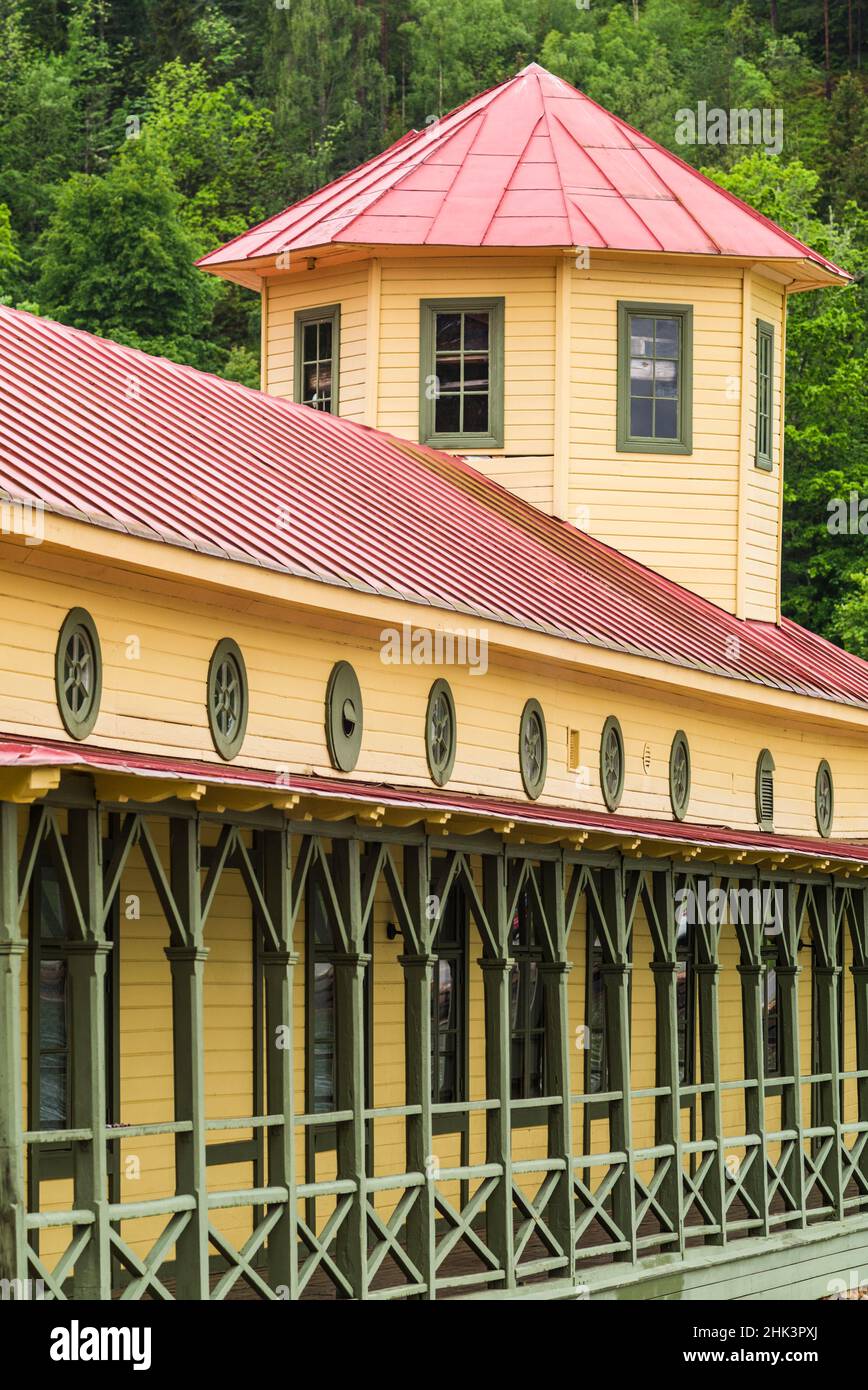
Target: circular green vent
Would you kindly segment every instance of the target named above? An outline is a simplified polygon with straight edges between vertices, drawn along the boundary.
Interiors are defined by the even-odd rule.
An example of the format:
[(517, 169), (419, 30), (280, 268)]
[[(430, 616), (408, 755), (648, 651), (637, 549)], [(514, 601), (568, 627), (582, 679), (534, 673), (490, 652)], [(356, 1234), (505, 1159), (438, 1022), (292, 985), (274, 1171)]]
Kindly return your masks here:
[(831, 832), (834, 810), (834, 785), (830, 766), (826, 760), (822, 760), (819, 765), (816, 776), (815, 791), (815, 807), (817, 828), (821, 836), (828, 837)]
[(234, 758), (240, 749), (246, 732), (249, 700), (246, 667), (239, 647), (232, 639), (224, 638), (215, 647), (209, 667), (207, 693), (207, 709), (211, 736), (216, 750), (226, 761)]
[(689, 745), (685, 734), (679, 730), (675, 735), (671, 746), (669, 766), (669, 783), (671, 804), (675, 818), (680, 821), (684, 819), (690, 799), (691, 779), (691, 766)]
[(64, 727), (73, 738), (82, 740), (92, 731), (98, 715), (101, 695), (102, 671), (101, 649), (95, 625), (89, 614), (83, 608), (73, 608), (67, 615), (60, 629), (55, 656), (55, 677), (58, 708)]
[(529, 699), (525, 705), (521, 716), (519, 740), (520, 771), (523, 785), (528, 797), (535, 800), (541, 793), (546, 779), (547, 763), (547, 738), (545, 718), (540, 704), (534, 699)]
[(622, 732), (619, 722), (615, 716), (609, 716), (604, 725), (601, 739), (600, 754), (600, 776), (602, 793), (608, 810), (613, 811), (619, 806), (622, 797), (624, 784), (624, 748)]
[(426, 716), (426, 753), (431, 777), (437, 786), (445, 785), (451, 774), (456, 756), (457, 736), (457, 727), (454, 700), (447, 680), (439, 679), (432, 685), (429, 695)]
[(360, 753), (363, 730), (363, 704), (360, 686), (355, 671), (349, 663), (340, 660), (333, 668), (327, 686), (325, 708), (325, 724), (328, 750), (332, 765), (340, 771), (349, 772), (355, 768)]

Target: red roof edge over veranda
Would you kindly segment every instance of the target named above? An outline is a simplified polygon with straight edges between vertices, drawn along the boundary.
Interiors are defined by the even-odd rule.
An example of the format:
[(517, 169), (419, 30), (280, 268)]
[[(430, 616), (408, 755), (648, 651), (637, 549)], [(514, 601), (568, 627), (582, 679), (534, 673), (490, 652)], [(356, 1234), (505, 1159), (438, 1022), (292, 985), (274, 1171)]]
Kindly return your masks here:
[[(320, 799), (325, 805), (339, 801), (387, 809), (419, 810), (419, 820), (445, 812), (490, 822), (490, 828), (502, 832), (507, 823), (533, 829), (562, 829), (564, 838), (608, 832), (621, 839), (689, 846), (706, 846), (710, 849), (804, 859), (816, 867), (837, 860), (868, 867), (868, 843), (786, 835), (656, 818), (609, 813), (465, 793), (287, 773), (193, 759), (181, 759), (47, 739), (39, 740), (0, 732), (0, 769), (55, 769), (179, 784), (188, 787), (193, 784), (262, 794), (263, 802), (285, 802), (295, 797)], [(174, 794), (167, 786), (166, 800)], [(146, 800), (154, 800), (151, 787)]]

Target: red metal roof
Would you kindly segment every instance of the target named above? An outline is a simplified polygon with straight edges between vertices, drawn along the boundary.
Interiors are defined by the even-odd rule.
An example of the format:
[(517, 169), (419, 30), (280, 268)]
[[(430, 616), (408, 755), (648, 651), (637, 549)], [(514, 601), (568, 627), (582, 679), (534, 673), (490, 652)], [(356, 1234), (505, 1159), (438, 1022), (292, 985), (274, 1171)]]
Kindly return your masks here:
[(614, 832), (621, 836), (767, 853), (786, 853), (822, 860), (844, 859), (868, 864), (868, 843), (782, 835), (655, 818), (592, 811), (426, 788), (402, 787), (329, 777), (290, 775), (224, 763), (162, 757), (55, 740), (34, 740), (0, 733), (0, 767), (28, 769), (45, 767), (235, 788), (283, 801), (295, 795), (331, 800), (354, 801), (431, 813), (451, 812), (464, 816), (477, 816), (496, 823), (509, 822), (529, 826), (562, 827), (565, 834)]
[(472, 615), (475, 630), (490, 620), (811, 696), (868, 706), (868, 664), (786, 620), (780, 627), (741, 620), (577, 529), (542, 513), (456, 458), (0, 305), (0, 491), (16, 498), (39, 498), (49, 510), (152, 539), (335, 585)]
[(578, 247), (812, 261), (827, 271), (848, 278), (845, 273), (669, 152), (534, 62), (512, 78), (472, 99), (422, 132), (411, 131), (382, 154), (203, 257), (197, 264), (207, 269), (332, 243), (489, 247)]

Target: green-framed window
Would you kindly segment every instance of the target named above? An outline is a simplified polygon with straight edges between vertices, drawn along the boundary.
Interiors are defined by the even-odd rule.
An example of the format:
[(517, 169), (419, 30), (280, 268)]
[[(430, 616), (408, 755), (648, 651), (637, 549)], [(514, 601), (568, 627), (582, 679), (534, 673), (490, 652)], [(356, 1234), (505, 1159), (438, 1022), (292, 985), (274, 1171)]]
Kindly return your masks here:
[[(70, 907), (58, 871), (47, 855), (41, 855), (32, 875), (29, 899), (28, 977), (28, 1126), (31, 1130), (66, 1129), (72, 1125), (72, 1083), (74, 1060), (74, 1041), (70, 998), (69, 949), (74, 939), (70, 930)], [(106, 936), (114, 944), (108, 958), (105, 979), (106, 1121), (115, 1122), (119, 1111), (118, 900), (115, 896), (106, 921)], [(30, 1153), (29, 1180), (32, 1204), (37, 1208), (39, 1181), (72, 1176), (73, 1167), (72, 1145), (35, 1146)], [(115, 1165), (110, 1151), (109, 1168), (112, 1176)]]
[(773, 386), (774, 326), (764, 321), (757, 319), (756, 356), (756, 439), (755, 463), (758, 468), (770, 471), (773, 465)]
[(775, 764), (771, 752), (765, 748), (758, 756), (755, 780), (756, 817), (759, 828), (771, 832), (774, 828), (774, 782)]
[[(460, 1103), (467, 1099), (468, 995), (468, 924), (466, 902), (460, 887), (452, 887), (432, 948), (437, 958), (432, 996), (432, 1104)], [(439, 1132), (456, 1129), (456, 1116), (435, 1116), (435, 1127)]]
[(503, 447), (504, 302), (502, 298), (423, 300), (420, 305), (420, 440), (441, 447)]
[[(811, 1070), (813, 1074), (821, 1074), (820, 1029), (821, 1025), (819, 981), (818, 969), (824, 964), (824, 956), (817, 940), (811, 940), (812, 979), (811, 1004)], [(839, 970), (837, 996), (837, 1031), (839, 1070), (845, 1071), (845, 936), (842, 930), (837, 937), (837, 965)], [(811, 1091), (811, 1126), (820, 1124), (820, 1087), (812, 1084)], [(840, 1082), (840, 1103), (843, 1108), (845, 1082)], [(815, 1151), (821, 1145), (818, 1137), (814, 1142)]]
[(545, 1095), (546, 1060), (545, 1055), (545, 1004), (541, 970), (542, 950), (537, 938), (529, 891), (525, 889), (520, 895), (512, 925), (510, 939), (510, 955), (514, 961), (510, 981), (511, 1043), (511, 1094), (513, 1099), (529, 1099)]
[(339, 407), (340, 305), (330, 305), (296, 311), (294, 318), (294, 401), (337, 415)]
[(779, 997), (777, 974), (779, 960), (777, 944), (764, 946), (763, 955), (764, 968), (762, 986), (762, 1017), (765, 1059), (765, 1077), (770, 1078), (781, 1076), (781, 1038)]
[(692, 361), (693, 311), (690, 305), (680, 305), (618, 301), (618, 368), (617, 447), (621, 452), (692, 453)]
[[(681, 1086), (693, 1085), (695, 1078), (696, 1040), (696, 981), (693, 939), (693, 934), (686, 923), (679, 923), (677, 928), (676, 949), (676, 982), (679, 1076)], [(692, 1097), (684, 1101), (685, 1106), (692, 1104)]]
[[(309, 875), (306, 893), (305, 986), (305, 1109), (308, 1114), (327, 1114), (336, 1111), (338, 1070), (340, 1066), (337, 991), (337, 962), (345, 953), (328, 902), (323, 875), (319, 867), (313, 867)], [(373, 962), (366, 969), (364, 985), (364, 1038), (366, 1106), (372, 1089), (372, 976)], [(315, 1152), (335, 1148), (336, 1132), (333, 1123), (306, 1126), (309, 1165)]]
[(586, 969), (586, 1015), (588, 1032), (585, 1053), (585, 1093), (592, 1094), (606, 1092), (608, 1084), (608, 1066), (605, 1023), (605, 994), (603, 980), (603, 952), (599, 933), (589, 925), (587, 939), (588, 946)]

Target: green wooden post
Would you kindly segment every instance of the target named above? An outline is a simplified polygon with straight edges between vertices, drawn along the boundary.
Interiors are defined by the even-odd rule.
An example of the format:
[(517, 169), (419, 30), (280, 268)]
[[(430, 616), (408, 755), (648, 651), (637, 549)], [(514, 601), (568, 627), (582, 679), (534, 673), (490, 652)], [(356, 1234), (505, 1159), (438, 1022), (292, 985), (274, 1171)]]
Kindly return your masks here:
[[(763, 990), (766, 968), (763, 958), (763, 925), (751, 908), (750, 920), (736, 924), (741, 948), (741, 955), (738, 970), (741, 981), (745, 1080), (755, 1082), (744, 1090), (744, 1103), (746, 1134), (757, 1136), (758, 1150), (744, 1176), (743, 1188), (758, 1212), (763, 1235), (769, 1234), (767, 1151), (765, 1116), (765, 1043), (763, 1023)], [(748, 891), (758, 888), (757, 880), (750, 880), (739, 885)]]
[(436, 1270), (435, 1205), (437, 1166), (434, 1150), (432, 1105), (433, 1077), (432, 999), (437, 957), (431, 953), (433, 926), (427, 911), (429, 888), (429, 853), (427, 845), (407, 846), (404, 851), (404, 896), (422, 951), (405, 953), (398, 957), (403, 970), (405, 999), (405, 1067), (406, 1105), (420, 1107), (420, 1115), (407, 1117), (406, 1126), (407, 1172), (424, 1173), (425, 1180), (407, 1220), (407, 1251), (427, 1285), (426, 1293), (419, 1296), (427, 1301), (436, 1298)]
[(500, 1166), (502, 1177), (486, 1204), (486, 1235), (488, 1245), (496, 1257), (505, 1276), (500, 1288), (514, 1288), (516, 1283), (514, 1252), (513, 1195), (511, 1141), (511, 1094), (510, 1053), (511, 1041), (510, 990), (513, 962), (509, 956), (509, 929), (507, 898), (508, 879), (505, 849), (496, 853), (483, 855), (483, 907), (496, 952), (484, 956), (479, 962), (483, 977), (485, 1028), (485, 1046), (486, 1098), (498, 1102), (497, 1108), (486, 1112), (486, 1162)]
[[(784, 961), (777, 966), (781, 1072), (784, 1077), (793, 1076), (793, 1083), (783, 1082), (781, 1101), (781, 1129), (795, 1131), (798, 1137), (794, 1147), (783, 1166), (784, 1184), (793, 1201), (794, 1209), (800, 1212), (800, 1225), (806, 1226), (802, 1101), (800, 1080), (801, 1056), (799, 1002), (799, 978), (801, 971), (798, 960), (801, 923), (799, 906), (801, 899), (793, 883), (774, 886), (784, 894), (785, 905), (782, 938)], [(788, 1223), (788, 1230), (796, 1223)], [(840, 1175), (840, 1154), (838, 1169)]]
[(23, 1100), (21, 1044), (21, 968), (25, 945), (20, 933), (18, 905), (18, 811), (15, 805), (0, 802), (0, 1055), (2, 1062), (0, 1069), (0, 1280), (24, 1281), (27, 1277), (25, 1217), (26, 1213), (22, 1131)]
[[(868, 887), (851, 887), (848, 892), (849, 908), (848, 918), (850, 926), (853, 960), (850, 969), (853, 980), (857, 1070), (868, 1072)], [(868, 1075), (856, 1082), (858, 1121), (868, 1123)], [(857, 1170), (868, 1188), (868, 1144), (867, 1142), (857, 1163)]]
[(339, 1266), (352, 1287), (354, 1299), (362, 1300), (368, 1297), (368, 1204), (366, 1160), (365, 1013), (365, 976), (371, 957), (364, 949), (365, 925), (363, 918), (361, 880), (362, 842), (355, 838), (333, 841), (332, 871), (336, 892), (351, 949), (334, 958), (336, 1022), (336, 1103), (339, 1111), (352, 1111), (352, 1120), (337, 1124), (337, 1176), (355, 1183), (355, 1196), (351, 1209), (338, 1231), (336, 1245)]
[[(726, 1243), (725, 1195), (726, 1177), (721, 1082), (719, 1002), (720, 980), (719, 941), (720, 923), (710, 922), (706, 917), (691, 924), (695, 934), (695, 962), (699, 1031), (700, 1081), (703, 1087), (700, 1105), (702, 1138), (716, 1144), (713, 1161), (701, 1186), (702, 1198), (719, 1230), (707, 1238), (709, 1244), (722, 1245)], [(693, 880), (694, 888), (698, 887), (699, 880)]]
[(666, 1172), (659, 1190), (660, 1202), (677, 1235), (677, 1244), (666, 1248), (684, 1253), (684, 1235), (680, 1088), (680, 1061), (678, 1043), (678, 1001), (674, 877), (671, 869), (652, 873), (652, 904), (654, 909), (650, 923), (655, 955), (651, 964), (655, 993), (655, 1015), (656, 1087), (668, 1088), (668, 1094), (658, 1097), (655, 1108), (655, 1145), (672, 1147), (673, 1153)]
[(831, 1192), (837, 1220), (844, 1219), (844, 1191), (841, 1126), (841, 1064), (839, 1038), (839, 995), (842, 974), (839, 955), (839, 923), (832, 880), (826, 884), (814, 888), (812, 923), (820, 958), (814, 964), (817, 1016), (817, 1065), (820, 1073), (830, 1075), (830, 1081), (819, 1083), (817, 1111), (818, 1125), (833, 1129), (834, 1139), (822, 1167), (823, 1180)]
[(283, 1124), (268, 1128), (266, 1138), (268, 1186), (286, 1187), (289, 1195), (285, 1210), (268, 1238), (267, 1255), (270, 1287), (275, 1290), (286, 1290), (287, 1298), (296, 1299), (298, 1287), (298, 1269), (294, 1089), (293, 979), (297, 955), (292, 950), (290, 833), (286, 830), (263, 832), (263, 895), (271, 922), (280, 943), (280, 948), (263, 949), (261, 954), (264, 982), (266, 1050), (266, 1113), (283, 1116)]
[(636, 1262), (637, 1254), (637, 1235), (635, 1217), (635, 1168), (632, 1138), (630, 980), (632, 965), (629, 956), (629, 941), (624, 898), (623, 866), (619, 865), (600, 870), (600, 897), (607, 929), (600, 933), (604, 957), (601, 966), (605, 1005), (605, 1036), (609, 1089), (621, 1093), (621, 1099), (610, 1102), (610, 1144), (612, 1151), (625, 1153), (624, 1170), (615, 1187), (612, 1207), (614, 1218), (629, 1248), (615, 1255), (615, 1260)]
[(548, 1157), (563, 1162), (563, 1169), (547, 1207), (547, 1224), (567, 1257), (566, 1269), (557, 1271), (557, 1277), (575, 1278), (575, 1206), (573, 1198), (571, 1081), (570, 1076), (571, 1047), (569, 1017), (568, 976), (573, 964), (567, 959), (567, 938), (565, 916), (565, 875), (563, 854), (554, 861), (544, 861), (541, 866), (542, 901), (549, 930), (543, 934), (550, 941), (551, 959), (545, 959), (540, 965), (544, 994), (546, 1093), (562, 1097), (560, 1106), (548, 1108)]
[(105, 994), (106, 959), (112, 945), (106, 941), (103, 922), (102, 857), (99, 810), (94, 808), (68, 811), (68, 854), (73, 891), (77, 899), (86, 935), (84, 940), (71, 941), (67, 948), (70, 988), (71, 1040), (71, 1127), (91, 1129), (93, 1139), (73, 1145), (74, 1208), (93, 1212), (94, 1218), (88, 1243), (76, 1261), (72, 1287), (74, 1299), (103, 1300), (111, 1298), (111, 1266), (106, 1127), (107, 1097)]
[(175, 1136), (176, 1194), (193, 1196), (196, 1204), (188, 1223), (176, 1241), (176, 1295), (179, 1300), (207, 1301), (209, 1297), (208, 1226), (206, 1155), (204, 1055), (204, 969), (209, 950), (204, 946), (201, 913), (200, 863), (197, 820), (179, 818), (170, 820), (170, 880), (172, 893), (185, 933), (185, 941), (175, 941), (165, 951), (171, 967), (173, 1016), (174, 1118), (191, 1122), (192, 1130)]

